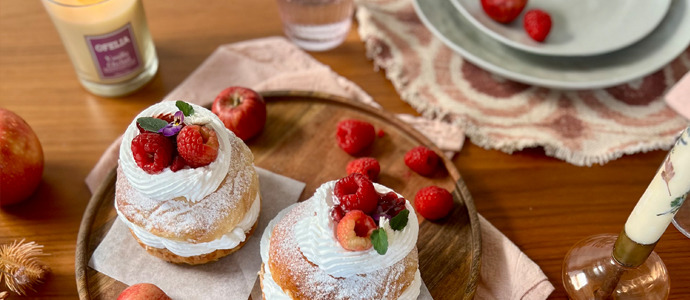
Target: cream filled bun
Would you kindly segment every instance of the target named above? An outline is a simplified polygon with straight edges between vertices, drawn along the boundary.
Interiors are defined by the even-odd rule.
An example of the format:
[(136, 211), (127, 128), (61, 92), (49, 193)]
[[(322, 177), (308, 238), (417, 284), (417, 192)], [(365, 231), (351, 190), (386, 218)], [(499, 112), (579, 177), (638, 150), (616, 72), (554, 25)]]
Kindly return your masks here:
[[(391, 216), (379, 217), (377, 229), (386, 232), (388, 247), (383, 255), (374, 247), (364, 250), (347, 250), (340, 242), (340, 229), (332, 214), (333, 207), (338, 205), (334, 190), (337, 181), (330, 181), (319, 187), (310, 199), (287, 208), (272, 220), (264, 232), (261, 242), (262, 265), (260, 271), (261, 286), (264, 299), (417, 299), (420, 292), (421, 282), (416, 244), (419, 228), (416, 216), (410, 203), (401, 196), (385, 186), (372, 183), (379, 197), (391, 193), (409, 213), (406, 227), (391, 229)], [(381, 210), (381, 199), (376, 211), (368, 214), (376, 214), (391, 213)], [(344, 217), (338, 222), (343, 222)]]
[[(178, 102), (166, 101), (154, 105), (141, 112), (125, 131), (120, 149), (115, 196), (115, 206), (119, 219), (127, 225), (138, 242), (151, 254), (167, 261), (178, 263), (199, 264), (216, 260), (237, 250), (244, 244), (256, 227), (261, 205), (258, 176), (253, 166), (253, 155), (244, 142), (227, 129), (214, 113), (200, 106)], [(146, 126), (142, 126), (142, 119), (156, 118), (165, 119), (167, 128), (176, 127), (172, 132), (155, 133)], [(187, 138), (192, 130), (202, 132), (197, 139), (215, 150), (188, 146)], [(156, 135), (167, 134), (173, 149), (168, 165), (164, 165), (168, 154), (156, 152), (166, 142)], [(181, 163), (175, 162), (175, 152), (183, 159)], [(215, 133), (216, 142), (209, 135), (209, 130)], [(186, 144), (180, 144), (180, 137), (184, 135)], [(198, 140), (189, 138), (193, 143)]]

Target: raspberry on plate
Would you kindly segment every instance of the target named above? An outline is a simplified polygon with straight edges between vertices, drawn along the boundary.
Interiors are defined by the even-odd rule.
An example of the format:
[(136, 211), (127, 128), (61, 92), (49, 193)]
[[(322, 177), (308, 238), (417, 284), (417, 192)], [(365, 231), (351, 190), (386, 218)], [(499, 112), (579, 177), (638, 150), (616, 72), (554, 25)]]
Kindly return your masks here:
[(353, 160), (348, 163), (346, 167), (346, 171), (348, 175), (355, 173), (358, 173), (367, 176), (368, 179), (372, 181), (376, 181), (380, 172), (380, 165), (378, 161), (374, 158), (370, 157), (364, 157)]
[(347, 119), (349, 120), (344, 120), (338, 123), (336, 135), (338, 146), (350, 155), (355, 155), (371, 145), (375, 138), (375, 131), (373, 125), (367, 122), (353, 119)]
[(160, 172), (166, 168), (170, 163), (172, 158), (173, 146), (168, 138), (160, 134), (147, 132), (136, 135), (132, 141), (131, 148), (135, 161), (139, 167), (149, 174), (155, 174)]
[(177, 146), (179, 155), (183, 158), (187, 165), (193, 168), (200, 167), (207, 165), (214, 161), (218, 154), (219, 143), (215, 131), (209, 127), (196, 125), (185, 126), (178, 134), (177, 139)]
[(436, 170), (438, 166), (440, 159), (438, 155), (433, 151), (423, 146), (417, 146), (406, 153), (404, 157), (404, 161), (407, 166), (414, 171), (421, 175), (426, 176), (431, 176)]
[(373, 231), (377, 228), (376, 224), (372, 218), (360, 210), (352, 210), (345, 214), (337, 225), (336, 230), (336, 236), (338, 241), (344, 249), (352, 251), (361, 251), (369, 249), (373, 246), (370, 237)]
[(549, 33), (552, 26), (552, 21), (550, 15), (544, 11), (537, 9), (532, 9), (527, 12), (524, 17), (523, 21), (523, 25), (525, 30), (530, 37), (536, 41), (543, 42), (546, 38)]
[(367, 214), (373, 213), (377, 207), (378, 201), (378, 195), (371, 181), (365, 176), (358, 173), (354, 173), (337, 181), (335, 185), (333, 193), (339, 200), (338, 206), (339, 205), (345, 213), (352, 210), (360, 210)]
[(425, 218), (431, 220), (436, 220), (445, 217), (453, 209), (453, 199), (451, 194), (443, 188), (436, 186), (428, 186), (419, 190), (415, 196), (415, 202), (414, 200), (415, 209)]
[(497, 22), (506, 24), (512, 21), (517, 18), (527, 4), (527, 0), (481, 0), (481, 4), (484, 11), (488, 16)]

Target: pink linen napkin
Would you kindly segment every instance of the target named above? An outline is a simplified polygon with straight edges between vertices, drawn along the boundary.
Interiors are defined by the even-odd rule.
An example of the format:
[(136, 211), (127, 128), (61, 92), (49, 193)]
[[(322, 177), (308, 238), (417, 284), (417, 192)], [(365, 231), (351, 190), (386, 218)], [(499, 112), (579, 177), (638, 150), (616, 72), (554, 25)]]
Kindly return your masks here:
[(666, 95), (665, 100), (668, 105), (681, 115), (690, 121), (690, 72), (687, 72), (680, 81), (676, 83)]
[[(184, 99), (201, 105), (208, 104), (213, 100), (218, 92), (228, 86), (235, 85), (247, 86), (259, 91), (283, 89), (303, 89), (330, 93), (379, 107), (367, 93), (347, 79), (337, 74), (283, 38), (273, 37), (221, 46), (182, 83), (166, 97), (163, 101)], [(476, 299), (545, 299), (554, 289), (539, 267), (532, 261), (516, 246), (480, 215), (480, 225), (482, 232), (482, 263), (479, 283), (476, 294)], [(464, 137), (457, 127), (416, 117), (401, 115), (400, 118), (424, 133), (444, 151), (459, 151)], [(120, 140), (119, 138), (106, 151), (85, 180), (92, 192), (104, 178), (106, 173), (116, 165)]]

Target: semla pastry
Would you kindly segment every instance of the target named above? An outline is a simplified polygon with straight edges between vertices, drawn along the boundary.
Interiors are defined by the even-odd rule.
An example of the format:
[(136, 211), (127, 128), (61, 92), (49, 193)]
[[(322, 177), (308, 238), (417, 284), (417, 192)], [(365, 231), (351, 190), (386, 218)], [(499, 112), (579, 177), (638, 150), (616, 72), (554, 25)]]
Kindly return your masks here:
[(261, 240), (261, 254), (263, 263), (260, 272), (260, 281), (264, 299), (417, 299), (420, 292), (421, 280), (419, 270), (416, 244), (419, 228), (416, 216), (410, 203), (401, 196), (385, 186), (370, 182), (366, 177), (355, 173), (339, 180), (324, 183), (310, 199), (287, 208), (271, 221)]
[(175, 263), (200, 264), (216, 260), (241, 248), (256, 227), (260, 210), (259, 180), (253, 164), (253, 156), (249, 148), (222, 124), (216, 115), (203, 107), (179, 101), (166, 101), (154, 105), (141, 112), (129, 126), (124, 134), (120, 149), (115, 196), (115, 206), (119, 219), (127, 225), (135, 239), (150, 254), (167, 261)]

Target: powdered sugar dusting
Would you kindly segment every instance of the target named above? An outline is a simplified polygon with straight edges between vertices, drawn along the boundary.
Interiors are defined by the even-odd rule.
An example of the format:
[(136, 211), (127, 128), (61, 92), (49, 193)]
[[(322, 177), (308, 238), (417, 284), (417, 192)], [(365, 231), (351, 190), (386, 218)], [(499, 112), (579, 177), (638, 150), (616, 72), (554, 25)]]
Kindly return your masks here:
[[(276, 264), (282, 262), (289, 262), (289, 267), (282, 269), (283, 278), (278, 278), (280, 275), (275, 272), (271, 272), (275, 281), (279, 283), (290, 282), (297, 282), (295, 298), (336, 299), (397, 299), (405, 288), (410, 285), (412, 279), (417, 269), (417, 251), (415, 247), (410, 254), (411, 254), (392, 266), (368, 273), (341, 278), (331, 276), (304, 258), (296, 242), (294, 234), (294, 227), (297, 222), (314, 211), (314, 200), (308, 200), (296, 206), (284, 219), (277, 224), (272, 233), (269, 252), (269, 267), (273, 269)], [(408, 277), (410, 281), (398, 280), (402, 277)]]
[(136, 191), (129, 183), (123, 175), (122, 168), (118, 166), (118, 178), (116, 186), (116, 204), (121, 213), (131, 222), (145, 229), (155, 235), (169, 239), (196, 243), (212, 241), (232, 229), (242, 220), (245, 211), (249, 210), (258, 190), (258, 176), (253, 166), (253, 156), (247, 146), (240, 139), (230, 139), (233, 152), (232, 162), (228, 172), (220, 186), (216, 191), (195, 203), (179, 198), (161, 201), (149, 198)]

